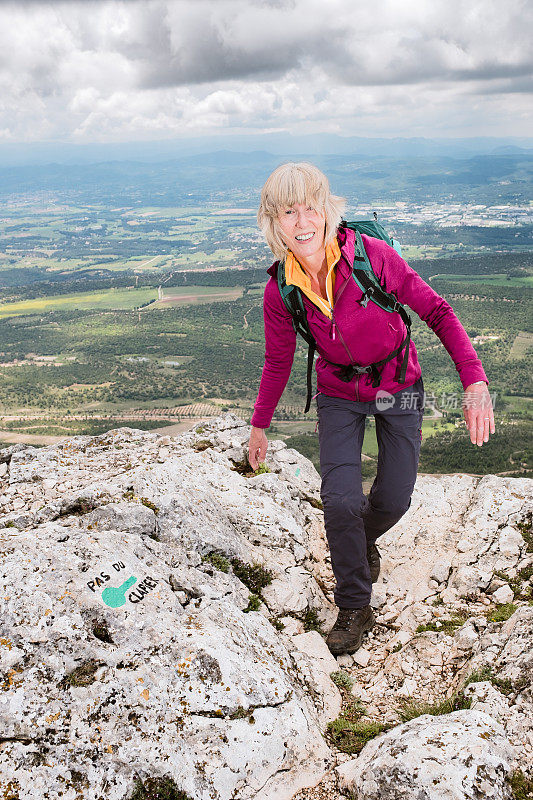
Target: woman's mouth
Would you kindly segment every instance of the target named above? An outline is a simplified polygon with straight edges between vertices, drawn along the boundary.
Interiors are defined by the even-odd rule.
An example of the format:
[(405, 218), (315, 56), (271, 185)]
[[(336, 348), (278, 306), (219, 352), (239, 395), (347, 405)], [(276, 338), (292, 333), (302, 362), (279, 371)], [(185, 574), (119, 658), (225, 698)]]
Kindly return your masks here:
[(300, 242), (304, 242), (308, 241), (314, 236), (314, 232), (310, 232), (312, 233), (303, 234), (295, 236), (295, 239)]

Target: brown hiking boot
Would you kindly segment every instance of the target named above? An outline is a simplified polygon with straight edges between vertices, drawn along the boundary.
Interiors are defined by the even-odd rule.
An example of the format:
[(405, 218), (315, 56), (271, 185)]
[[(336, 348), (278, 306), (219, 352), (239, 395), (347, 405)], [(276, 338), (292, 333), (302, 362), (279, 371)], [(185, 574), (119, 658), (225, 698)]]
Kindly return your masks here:
[(371, 580), (373, 584), (377, 581), (380, 573), (380, 554), (376, 545), (374, 541), (370, 543), (367, 543), (367, 558), (370, 569)]
[(347, 609), (339, 608), (338, 616), (334, 625), (326, 639), (326, 643), (330, 651), (334, 655), (339, 655), (343, 653), (347, 653), (351, 654), (357, 651), (361, 645), (362, 638), (364, 633), (372, 628), (375, 622), (375, 618), (372, 610), (369, 605), (359, 609)]

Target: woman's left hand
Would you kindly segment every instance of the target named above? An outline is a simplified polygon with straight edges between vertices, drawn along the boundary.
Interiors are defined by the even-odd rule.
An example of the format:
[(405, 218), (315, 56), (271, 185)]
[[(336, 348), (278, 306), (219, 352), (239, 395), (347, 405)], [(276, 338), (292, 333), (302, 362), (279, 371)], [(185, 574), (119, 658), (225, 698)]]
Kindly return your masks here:
[(486, 383), (482, 384), (472, 384), (467, 387), (464, 392), (462, 404), (464, 417), (470, 434), (471, 442), (480, 446), (489, 439), (489, 432), (495, 435), (495, 427), (494, 414), (490, 394)]

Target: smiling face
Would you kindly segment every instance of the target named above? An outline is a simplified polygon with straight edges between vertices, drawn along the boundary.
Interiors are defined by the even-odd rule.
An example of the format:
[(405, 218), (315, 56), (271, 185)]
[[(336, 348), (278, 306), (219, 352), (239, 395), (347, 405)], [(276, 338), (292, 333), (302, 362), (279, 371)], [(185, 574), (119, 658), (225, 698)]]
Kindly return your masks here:
[(277, 222), (281, 230), (282, 237), (287, 246), (293, 253), (300, 263), (315, 261), (325, 253), (325, 244), (324, 240), (326, 215), (317, 210), (312, 205), (295, 203), (291, 206), (281, 207), (277, 217)]

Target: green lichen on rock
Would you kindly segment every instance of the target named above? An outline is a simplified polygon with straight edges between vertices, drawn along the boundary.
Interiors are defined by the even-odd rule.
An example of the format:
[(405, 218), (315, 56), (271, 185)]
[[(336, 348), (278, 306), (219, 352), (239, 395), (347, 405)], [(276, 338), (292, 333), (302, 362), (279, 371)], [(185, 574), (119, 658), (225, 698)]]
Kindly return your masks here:
[(260, 462), (256, 470), (254, 471), (254, 475), (258, 475), (271, 472), (271, 470), (266, 463), (267, 462)]
[(237, 719), (247, 719), (250, 724), (255, 724), (255, 719), (253, 716), (253, 709), (251, 708), (246, 709), (242, 706), (239, 706), (236, 710), (230, 713), (227, 718), (232, 720)]
[(519, 678), (514, 681), (509, 678), (504, 678), (497, 676), (494, 672), (492, 667), (486, 665), (481, 668), (469, 674), (464, 683), (464, 687), (472, 683), (487, 681), (497, 688), (501, 693), (507, 696), (513, 694), (517, 694), (530, 685), (531, 679), (525, 676)]
[(213, 447), (214, 447), (214, 443), (207, 439), (199, 439), (194, 445), (194, 450), (197, 452), (202, 452)]
[(67, 684), (73, 687), (88, 686), (95, 682), (95, 674), (99, 667), (102, 666), (101, 662), (94, 660), (90, 660), (85, 662), (64, 677)]
[(192, 800), (189, 795), (180, 790), (172, 778), (168, 777), (161, 777), (153, 778), (149, 777), (143, 781), (139, 779), (136, 780), (133, 793), (130, 800)]
[(526, 544), (526, 553), (533, 553), (533, 512), (530, 511), (516, 524)]
[(159, 513), (159, 509), (153, 502), (148, 499), (144, 497), (140, 498), (142, 504), (153, 511), (156, 515)]
[(316, 610), (314, 609), (307, 609), (304, 615), (303, 620), (304, 630), (307, 632), (312, 631), (316, 631), (322, 635), (322, 636), (326, 636)]
[(248, 478), (271, 472), (271, 470), (265, 462), (261, 462), (256, 470), (253, 470), (247, 458), (245, 457), (238, 461), (232, 459), (233, 466), (232, 470), (237, 472), (243, 476)]
[(348, 691), (353, 687), (354, 680), (349, 674), (342, 670), (338, 670), (330, 673), (331, 680), (335, 683), (338, 688), (344, 689)]

